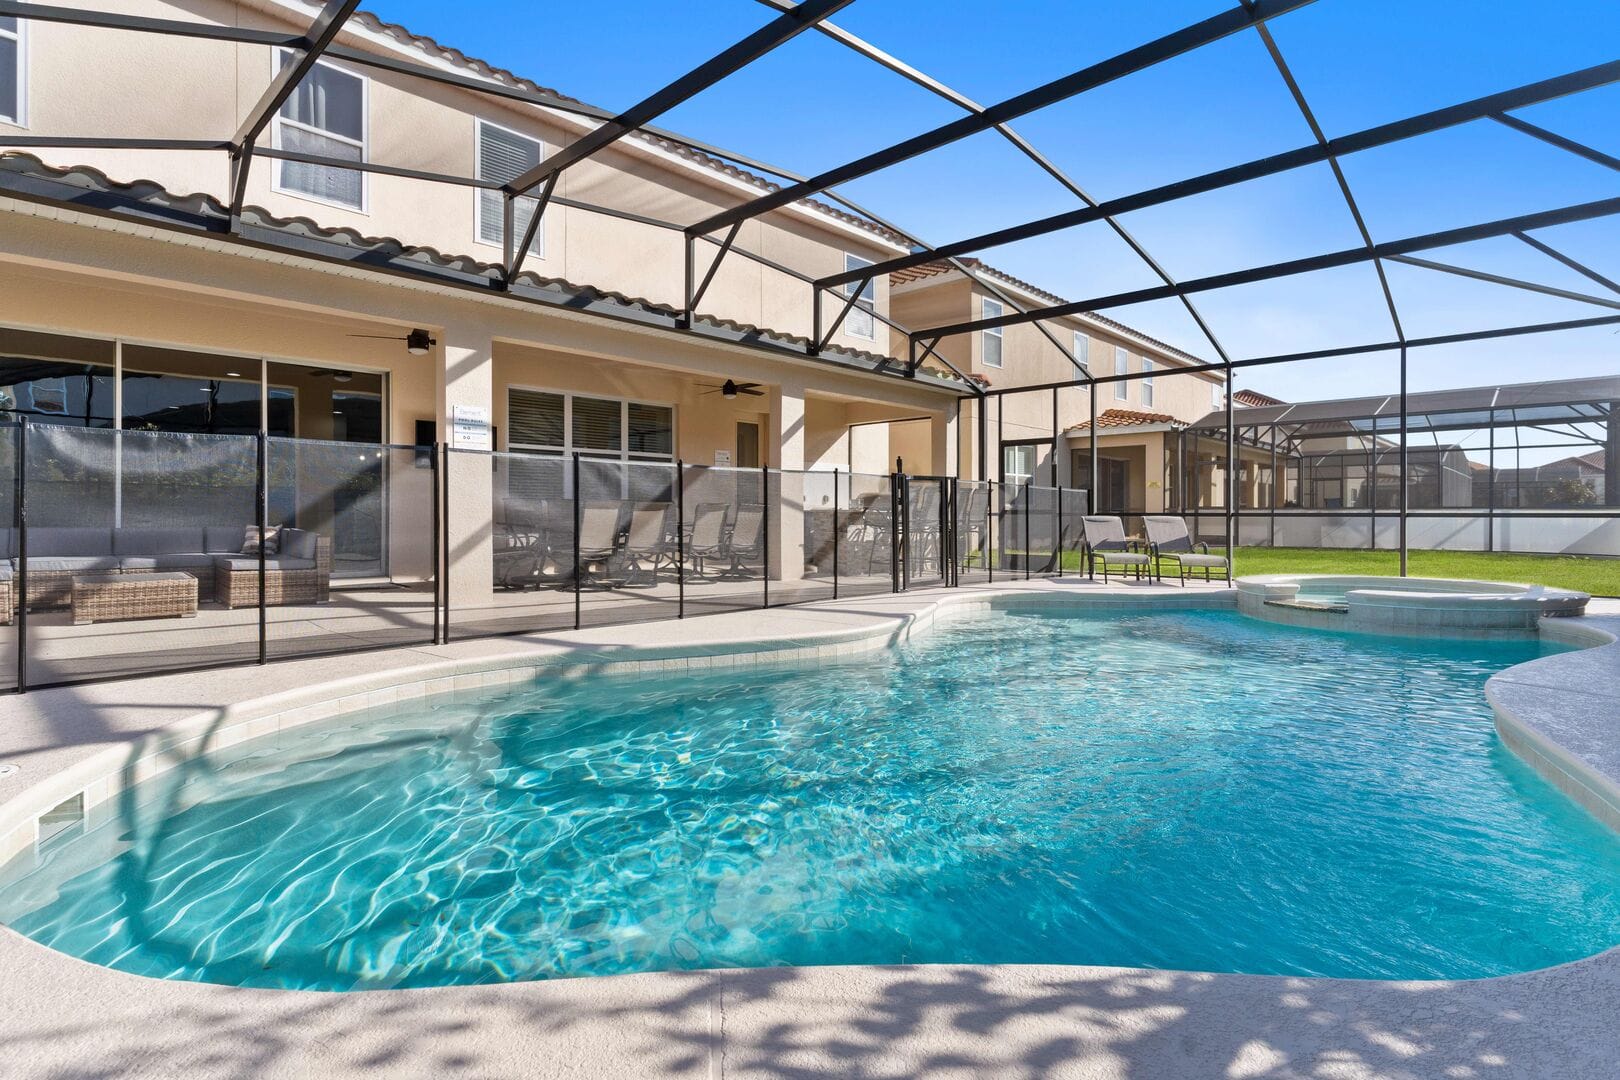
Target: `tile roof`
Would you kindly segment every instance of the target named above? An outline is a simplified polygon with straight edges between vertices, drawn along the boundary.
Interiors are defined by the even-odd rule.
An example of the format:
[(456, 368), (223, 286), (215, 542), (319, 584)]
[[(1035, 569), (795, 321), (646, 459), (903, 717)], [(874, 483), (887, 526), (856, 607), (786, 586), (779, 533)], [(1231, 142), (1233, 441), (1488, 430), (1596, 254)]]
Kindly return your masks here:
[[(350, 17), (352, 22), (436, 59), (444, 60), (485, 78), (533, 92), (546, 94), (566, 102), (584, 106), (591, 104), (444, 44), (429, 36), (416, 33), (401, 24), (386, 21), (371, 12), (361, 10)], [(762, 176), (687, 144), (644, 131), (635, 131), (631, 136), (639, 141), (676, 154), (686, 160), (759, 188), (761, 194), (774, 192), (782, 186)], [(909, 246), (910, 240), (877, 223), (816, 199), (801, 199), (799, 204), (901, 246)]]
[(1287, 404), (1283, 400), (1251, 389), (1240, 389), (1233, 394), (1233, 400), (1234, 404), (1250, 407), (1261, 407)]
[[(1064, 298), (1015, 277), (972, 257), (962, 257), (957, 260), (965, 266), (1020, 290), (1050, 305), (1060, 305), (1068, 302)], [(1134, 328), (1095, 312), (1086, 312), (1084, 317), (1106, 327), (1132, 336), (1147, 343), (1166, 354), (1194, 364), (1205, 363), (1203, 359), (1159, 340)], [(955, 273), (955, 269), (948, 261), (940, 260), (894, 272), (889, 275), (890, 287)]]
[[(1181, 423), (1173, 416), (1168, 414), (1124, 409), (1110, 408), (1099, 414), (1097, 418), (1097, 427), (1099, 431), (1105, 428), (1123, 428), (1150, 425), (1175, 424)], [(1091, 421), (1085, 420), (1067, 429), (1069, 432), (1089, 430)]]
[[(353, 229), (326, 227), (306, 217), (281, 218), (253, 205), (242, 208), (240, 238), (228, 235), (229, 208), (207, 193), (174, 194), (154, 180), (117, 181), (89, 166), (56, 167), (28, 153), (0, 151), (0, 193), (118, 218), (249, 243), (460, 286), (473, 286), (487, 290), (499, 287), (499, 265), (387, 237), (367, 237)], [(682, 313), (671, 305), (525, 271), (514, 277), (510, 292), (514, 297), (577, 310), (583, 309), (643, 323), (678, 329)], [(691, 330), (725, 341), (765, 346), (808, 355), (809, 338), (699, 313)], [(897, 375), (901, 361), (881, 354), (830, 344), (821, 356)], [(919, 373), (960, 386), (962, 381), (949, 373), (926, 367)]]

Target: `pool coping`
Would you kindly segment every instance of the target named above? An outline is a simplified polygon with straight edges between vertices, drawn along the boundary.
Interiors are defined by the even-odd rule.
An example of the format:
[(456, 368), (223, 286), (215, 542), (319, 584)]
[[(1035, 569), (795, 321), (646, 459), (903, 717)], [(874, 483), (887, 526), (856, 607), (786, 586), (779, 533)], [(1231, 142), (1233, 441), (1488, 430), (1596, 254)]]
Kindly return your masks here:
[[(255, 990), (143, 978), (78, 961), (0, 927), (0, 1053), (24, 1053), (41, 1076), (70, 1069), (150, 1076), (552, 1075), (617, 1077), (984, 1076), (1611, 1076), (1620, 1048), (1612, 1010), (1620, 1002), (1620, 948), (1542, 971), (1467, 982), (1384, 982), (1031, 965), (823, 968), (654, 974), (350, 994)], [(22, 772), (0, 779), (0, 838), (77, 791), (106, 804), (120, 783), (143, 780), (193, 755), (347, 711), (435, 692), (476, 693), (543, 668), (561, 673), (841, 661), (989, 605), (1169, 608), (1236, 606), (1235, 589), (1102, 585), (1067, 579), (882, 596), (665, 623), (370, 653), (360, 674), (342, 657), (47, 691), (0, 700), (0, 762), (21, 762)], [(1608, 823), (1620, 825), (1620, 616), (1544, 620), (1545, 635), (1592, 648), (1539, 659), (1494, 675), (1485, 688), (1505, 744)]]

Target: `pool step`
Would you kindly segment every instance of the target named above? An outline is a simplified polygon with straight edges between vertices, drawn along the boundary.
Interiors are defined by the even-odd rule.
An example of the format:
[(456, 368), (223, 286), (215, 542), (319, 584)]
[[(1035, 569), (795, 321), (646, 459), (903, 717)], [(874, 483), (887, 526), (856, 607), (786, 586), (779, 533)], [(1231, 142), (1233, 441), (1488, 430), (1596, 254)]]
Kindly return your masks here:
[(1269, 600), (1263, 601), (1267, 606), (1271, 606), (1330, 613), (1343, 614), (1348, 614), (1348, 603), (1342, 602), (1303, 600), (1295, 598), (1283, 600)]

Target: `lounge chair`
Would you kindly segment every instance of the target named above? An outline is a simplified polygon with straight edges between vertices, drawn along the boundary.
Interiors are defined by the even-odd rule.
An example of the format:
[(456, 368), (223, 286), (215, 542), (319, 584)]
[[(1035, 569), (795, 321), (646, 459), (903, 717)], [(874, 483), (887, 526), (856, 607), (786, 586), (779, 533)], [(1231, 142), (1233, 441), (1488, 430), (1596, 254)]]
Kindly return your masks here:
[(747, 561), (760, 560), (764, 553), (764, 526), (765, 508), (761, 506), (743, 506), (738, 509), (736, 517), (726, 541), (724, 555), (731, 563), (716, 576), (748, 579), (753, 576), (752, 570), (743, 564)]
[(580, 574), (584, 577), (594, 571), (599, 574), (609, 572), (615, 557), (619, 551), (619, 522), (620, 508), (617, 503), (594, 503), (583, 506), (580, 511), (577, 548)]
[(1209, 581), (1214, 579), (1211, 571), (1219, 571), (1229, 585), (1232, 579), (1231, 566), (1229, 558), (1210, 554), (1208, 544), (1203, 542), (1194, 543), (1184, 518), (1171, 515), (1145, 515), (1144, 520), (1150, 553), (1162, 578), (1161, 562), (1168, 561), (1176, 568), (1180, 582), (1184, 588), (1191, 570), (1202, 571), (1201, 580)]
[(635, 576), (645, 573), (650, 577), (648, 584), (656, 586), (659, 566), (672, 556), (668, 528), (669, 505), (665, 503), (654, 503), (639, 506), (632, 510), (629, 528), (622, 551), (627, 583)]
[(1154, 561), (1152, 556), (1138, 549), (1137, 543), (1126, 537), (1121, 519), (1116, 516), (1086, 516), (1082, 518), (1084, 534), (1084, 553), (1088, 575), (1094, 579), (1098, 565), (1102, 568), (1105, 585), (1109, 580), (1109, 569), (1115, 568), (1123, 575), (1133, 572), (1139, 582), (1145, 573), (1151, 581), (1154, 574)]
[(726, 522), (729, 505), (720, 503), (698, 504), (685, 545), (687, 557), (691, 560), (694, 576), (702, 578), (706, 559), (723, 558), (726, 551)]

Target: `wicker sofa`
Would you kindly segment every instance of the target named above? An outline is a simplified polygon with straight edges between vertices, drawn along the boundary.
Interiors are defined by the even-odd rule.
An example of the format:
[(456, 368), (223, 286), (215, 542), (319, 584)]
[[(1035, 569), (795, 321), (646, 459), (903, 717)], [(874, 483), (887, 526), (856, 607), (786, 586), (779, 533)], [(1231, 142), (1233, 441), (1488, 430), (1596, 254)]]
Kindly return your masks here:
[[(257, 604), (258, 556), (240, 554), (247, 527), (239, 525), (164, 527), (29, 527), (28, 532), (28, 608), (34, 610), (68, 607), (75, 574), (185, 571), (198, 579), (199, 600), (211, 599), (232, 608)], [(282, 528), (279, 553), (266, 558), (266, 597), (269, 604), (318, 603), (330, 599), (331, 539), (305, 530)], [(18, 538), (14, 529), (0, 529), (0, 620), (9, 620), (17, 604)]]

